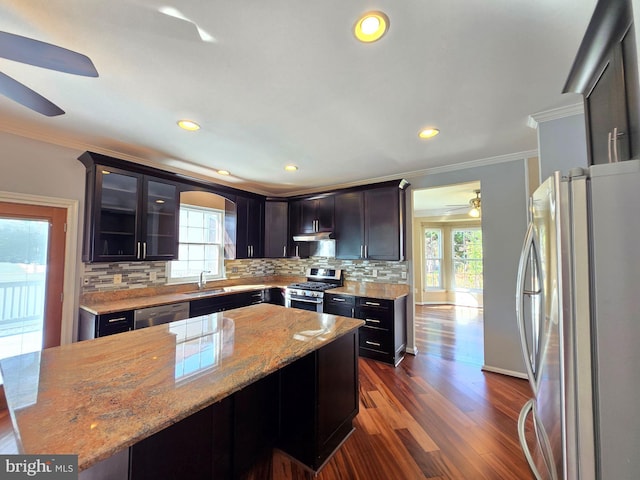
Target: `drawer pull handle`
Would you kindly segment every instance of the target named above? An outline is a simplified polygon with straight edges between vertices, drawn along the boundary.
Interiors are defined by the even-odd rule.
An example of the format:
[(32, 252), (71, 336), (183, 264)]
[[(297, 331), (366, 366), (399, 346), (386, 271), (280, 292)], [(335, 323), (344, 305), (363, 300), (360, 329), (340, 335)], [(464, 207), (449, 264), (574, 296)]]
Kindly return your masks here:
[(366, 305), (375, 306), (380, 306), (380, 303), (375, 302), (371, 302), (367, 301), (365, 303)]
[(379, 343), (373, 342), (366, 340), (368, 341), (365, 341), (366, 344), (375, 346), (379, 347), (382, 345)]
[(127, 318), (125, 317), (116, 317), (118, 318), (113, 318), (108, 320), (108, 323), (112, 323), (127, 320)]
[(332, 301), (339, 302), (345, 302), (346, 300), (342, 298), (333, 298)]
[(372, 319), (367, 318), (366, 320), (365, 318), (365, 322), (378, 323), (378, 324), (382, 322), (380, 320)]

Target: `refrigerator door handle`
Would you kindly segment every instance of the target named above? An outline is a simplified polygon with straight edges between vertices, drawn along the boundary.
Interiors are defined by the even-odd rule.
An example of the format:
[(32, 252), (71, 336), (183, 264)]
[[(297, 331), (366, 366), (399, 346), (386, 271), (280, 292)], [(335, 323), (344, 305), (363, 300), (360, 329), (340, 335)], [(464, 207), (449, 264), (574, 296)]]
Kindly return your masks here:
[(520, 444), (530, 468), (536, 480), (543, 480), (543, 478), (538, 471), (528, 446), (525, 433), (526, 419), (529, 414), (533, 411), (534, 403), (534, 399), (529, 399), (524, 405), (519, 415), (517, 426)]
[(527, 371), (527, 375), (535, 395), (537, 388), (537, 383), (534, 371), (534, 359), (532, 358), (531, 351), (527, 342), (524, 315), (525, 278), (526, 264), (529, 254), (534, 248), (534, 232), (533, 225), (531, 222), (528, 227), (519, 262), (517, 277), (516, 302), (516, 316), (521, 342), (522, 350), (524, 354), (525, 366)]

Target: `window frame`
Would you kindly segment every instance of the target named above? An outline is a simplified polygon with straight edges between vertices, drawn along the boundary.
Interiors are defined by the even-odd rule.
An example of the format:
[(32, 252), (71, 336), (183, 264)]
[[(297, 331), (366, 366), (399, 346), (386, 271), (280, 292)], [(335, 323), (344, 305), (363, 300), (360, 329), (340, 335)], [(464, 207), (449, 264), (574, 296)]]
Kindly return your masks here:
[[(178, 234), (179, 252), (184, 252), (183, 246), (188, 245), (201, 245), (205, 247), (210, 246), (217, 246), (218, 254), (218, 259), (216, 267), (218, 274), (211, 273), (207, 273), (206, 280), (221, 280), (226, 278), (224, 266), (224, 260), (225, 256), (224, 245), (225, 210), (181, 203), (179, 209), (179, 229)], [(192, 242), (184, 241), (182, 237), (188, 224), (183, 223), (185, 217), (190, 211), (219, 215), (219, 230), (217, 236), (217, 242), (204, 241), (200, 242)], [(212, 272), (207, 266), (208, 259), (203, 258), (201, 270), (197, 274), (181, 276), (173, 276), (178, 262), (191, 261), (187, 258), (180, 258), (180, 254), (177, 260), (167, 261), (167, 284), (191, 283), (199, 281), (200, 272), (207, 271)], [(207, 228), (203, 225), (202, 229), (206, 232)]]
[[(450, 259), (451, 265), (451, 291), (463, 291), (477, 293), (483, 293), (483, 287), (484, 267), (483, 263), (484, 255), (482, 229), (480, 225), (476, 227), (452, 227), (450, 235), (451, 251)], [(480, 244), (481, 254), (480, 258), (470, 258), (462, 259), (456, 258), (455, 237), (457, 232), (461, 232), (465, 233), (472, 232), (480, 232)], [(457, 275), (456, 264), (461, 261), (468, 265), (473, 264), (480, 265), (479, 273), (465, 274), (465, 280), (471, 276), (474, 276), (476, 280), (473, 282), (476, 286), (478, 283), (477, 278), (479, 278), (481, 287), (479, 288), (464, 286), (456, 286), (456, 279)]]
[[(444, 269), (443, 233), (443, 229), (440, 227), (435, 227), (424, 225), (422, 228), (422, 234), (423, 248), (422, 257), (424, 264), (422, 275), (423, 275), (423, 289), (430, 291), (440, 291), (445, 289), (444, 284), (443, 267)], [(428, 232), (437, 232), (438, 236), (438, 243), (439, 257), (427, 257), (427, 247), (426, 236)], [(438, 286), (429, 285), (428, 274), (427, 270), (429, 261), (434, 261), (439, 262), (438, 275)]]

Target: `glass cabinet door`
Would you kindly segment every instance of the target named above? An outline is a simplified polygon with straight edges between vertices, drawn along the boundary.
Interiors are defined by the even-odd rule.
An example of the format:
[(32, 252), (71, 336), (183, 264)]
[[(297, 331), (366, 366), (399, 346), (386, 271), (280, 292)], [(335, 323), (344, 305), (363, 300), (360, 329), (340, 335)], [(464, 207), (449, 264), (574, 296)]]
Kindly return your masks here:
[(139, 187), (139, 176), (107, 168), (101, 168), (97, 173), (101, 188), (99, 189), (98, 208), (99, 219), (96, 223), (94, 253), (97, 258), (122, 260), (136, 258), (139, 244), (137, 236)]
[(172, 259), (177, 257), (177, 189), (177, 185), (149, 179), (145, 183), (146, 188), (145, 203), (145, 231), (142, 255), (143, 259), (153, 260)]

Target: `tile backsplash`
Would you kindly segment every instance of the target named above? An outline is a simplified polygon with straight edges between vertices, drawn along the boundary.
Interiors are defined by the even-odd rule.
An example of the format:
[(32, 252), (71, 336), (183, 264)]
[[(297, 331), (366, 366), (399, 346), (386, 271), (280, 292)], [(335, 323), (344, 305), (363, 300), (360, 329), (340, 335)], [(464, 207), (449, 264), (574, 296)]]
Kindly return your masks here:
[[(313, 266), (328, 268), (342, 269), (345, 280), (399, 284), (408, 284), (408, 262), (356, 260), (340, 260), (328, 257), (313, 257), (306, 259), (263, 259), (225, 260), (226, 279), (235, 279), (276, 275), (289, 276), (305, 276), (306, 270)], [(134, 262), (130, 263), (106, 263), (84, 264), (82, 293), (119, 290), (161, 286), (166, 284), (166, 262)]]

